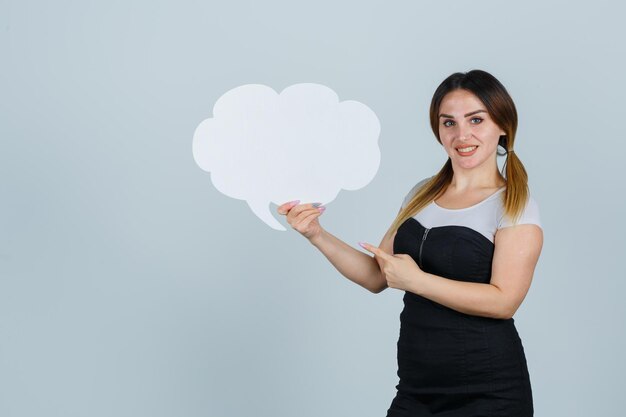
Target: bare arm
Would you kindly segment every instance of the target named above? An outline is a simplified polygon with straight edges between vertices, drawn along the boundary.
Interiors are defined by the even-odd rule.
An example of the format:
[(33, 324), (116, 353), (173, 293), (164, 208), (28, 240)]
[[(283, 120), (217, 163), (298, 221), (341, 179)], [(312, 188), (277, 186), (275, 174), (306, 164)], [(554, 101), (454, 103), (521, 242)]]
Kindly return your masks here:
[[(322, 229), (322, 233), (318, 236), (310, 240), (313, 245), (318, 248), (337, 270), (344, 276), (350, 280), (376, 294), (387, 288), (387, 281), (383, 275), (379, 264), (375, 257), (360, 251), (354, 248)], [(395, 233), (389, 236), (389, 230), (384, 236), (379, 246), (387, 252), (392, 254), (393, 248), (393, 240)]]
[(463, 313), (501, 319), (508, 319), (512, 317), (520, 306), (530, 287), (535, 267), (538, 261), (543, 244), (543, 230), (535, 225), (519, 225), (499, 230), (496, 234), (494, 255), (492, 269), (491, 283), (477, 283), (458, 281), (427, 273), (421, 272), (421, 279), (413, 281), (410, 291), (443, 305)]
[(373, 257), (352, 247), (328, 232), (322, 229), (322, 231), (317, 237), (310, 240), (313, 245), (320, 251), (343, 276), (373, 293), (377, 293), (382, 284), (381, 281), (386, 282), (382, 276), (381, 271), (377, 262)]
[[(381, 267), (376, 258), (352, 247), (339, 239), (322, 228), (317, 219), (323, 210), (316, 207), (311, 204), (297, 204), (299, 200), (282, 204), (277, 210), (279, 214), (286, 215), (288, 223), (310, 241), (331, 263), (341, 274), (353, 282), (374, 293), (378, 293), (387, 287), (387, 282), (381, 271)], [(393, 236), (389, 236), (389, 230), (380, 245), (391, 251)]]

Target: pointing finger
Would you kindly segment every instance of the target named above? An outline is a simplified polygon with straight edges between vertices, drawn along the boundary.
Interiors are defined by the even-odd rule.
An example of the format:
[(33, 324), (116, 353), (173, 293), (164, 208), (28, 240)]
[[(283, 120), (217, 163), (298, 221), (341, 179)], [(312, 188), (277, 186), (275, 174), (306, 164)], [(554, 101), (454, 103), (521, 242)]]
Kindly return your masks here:
[(278, 207), (277, 210), (279, 214), (285, 214), (292, 208), (300, 202), (300, 200), (295, 200), (283, 204)]
[(388, 255), (381, 249), (368, 243), (364, 242), (359, 242), (359, 245), (363, 247), (365, 249), (375, 254), (376, 255), (386, 259)]

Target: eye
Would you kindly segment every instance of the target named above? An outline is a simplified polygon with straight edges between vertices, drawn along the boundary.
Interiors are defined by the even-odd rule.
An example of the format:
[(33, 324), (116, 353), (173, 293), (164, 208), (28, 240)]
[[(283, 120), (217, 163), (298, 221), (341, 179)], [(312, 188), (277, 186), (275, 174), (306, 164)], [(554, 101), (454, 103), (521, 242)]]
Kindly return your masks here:
[(449, 120), (444, 120), (443, 125), (447, 127), (451, 126), (447, 124), (449, 122), (454, 123), (453, 121), (448, 119)]
[[(447, 123), (449, 122), (454, 124), (454, 121), (447, 119), (448, 120), (444, 120), (442, 124), (446, 127), (452, 126)], [(473, 118), (469, 120), (477, 120), (479, 121), (473, 124), (480, 124), (483, 120), (482, 118), (478, 117), (473, 117)]]

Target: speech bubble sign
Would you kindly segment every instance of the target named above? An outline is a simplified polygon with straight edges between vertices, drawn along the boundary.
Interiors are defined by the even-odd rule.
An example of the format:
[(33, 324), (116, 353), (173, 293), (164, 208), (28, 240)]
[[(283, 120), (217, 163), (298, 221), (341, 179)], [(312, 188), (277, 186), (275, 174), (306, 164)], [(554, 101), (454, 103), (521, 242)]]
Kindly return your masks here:
[(339, 101), (338, 95), (329, 87), (314, 83), (298, 83), (285, 88), (280, 94), (268, 86), (260, 84), (246, 84), (227, 91), (214, 104), (213, 117), (203, 120), (195, 129), (192, 148), (194, 160), (201, 169), (211, 173), (211, 180), (216, 189), (229, 197), (245, 200), (254, 214), (273, 229), (283, 231), (287, 230), (270, 212), (270, 202), (278, 205), (291, 201), (328, 203), (335, 199), (341, 189), (356, 190), (365, 186), (373, 179), (380, 165), (380, 150), (378, 144), (380, 123), (375, 113), (364, 104), (353, 100)]

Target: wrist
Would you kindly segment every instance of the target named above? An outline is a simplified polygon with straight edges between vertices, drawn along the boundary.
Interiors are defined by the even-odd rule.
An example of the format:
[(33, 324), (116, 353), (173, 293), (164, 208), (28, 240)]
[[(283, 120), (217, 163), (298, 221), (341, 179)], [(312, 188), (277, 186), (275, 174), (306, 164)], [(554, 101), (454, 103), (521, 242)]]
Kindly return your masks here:
[(318, 247), (325, 238), (325, 231), (324, 229), (320, 229), (320, 232), (316, 235), (308, 239), (310, 243), (314, 246)]
[(418, 295), (423, 296), (424, 292), (424, 282), (427, 278), (428, 274), (420, 269), (419, 268), (410, 284), (410, 291)]

